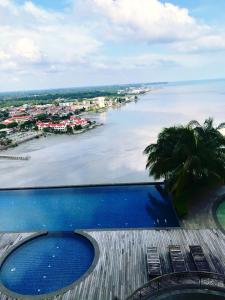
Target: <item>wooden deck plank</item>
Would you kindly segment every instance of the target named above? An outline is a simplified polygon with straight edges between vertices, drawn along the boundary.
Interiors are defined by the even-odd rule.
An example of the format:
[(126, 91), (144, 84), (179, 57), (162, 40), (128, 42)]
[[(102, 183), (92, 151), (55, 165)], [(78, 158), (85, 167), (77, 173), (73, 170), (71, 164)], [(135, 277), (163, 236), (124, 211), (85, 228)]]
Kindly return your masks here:
[[(201, 245), (208, 262), (213, 271), (216, 271), (214, 256), (220, 261), (220, 267), (225, 271), (225, 235), (218, 229), (196, 230), (174, 229), (169, 230), (165, 229), (159, 230), (139, 230), (107, 231), (92, 231), (88, 232), (98, 243), (100, 251), (100, 257), (97, 265), (91, 274), (71, 290), (62, 295), (57, 296), (52, 299), (57, 300), (107, 300), (112, 300), (116, 297), (123, 300), (148, 281), (146, 262), (146, 248), (153, 245), (159, 249), (160, 257), (163, 262), (163, 268), (168, 272), (172, 271), (169, 259), (168, 250), (168, 245), (181, 245), (184, 254), (189, 253), (189, 245)], [(0, 253), (1, 257), (12, 245), (14, 245), (31, 234), (15, 234), (0, 234)], [(0, 292), (0, 300), (16, 300), (6, 296)]]

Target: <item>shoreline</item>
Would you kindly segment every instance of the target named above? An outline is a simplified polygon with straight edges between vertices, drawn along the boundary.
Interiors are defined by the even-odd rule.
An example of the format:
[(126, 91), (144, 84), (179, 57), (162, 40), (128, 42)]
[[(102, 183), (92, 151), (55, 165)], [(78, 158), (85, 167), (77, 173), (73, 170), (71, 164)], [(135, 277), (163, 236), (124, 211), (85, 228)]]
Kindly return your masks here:
[(1, 147), (0, 152), (1, 153), (3, 151), (5, 151), (11, 148), (14, 148), (22, 144), (34, 139), (41, 138), (39, 137), (43, 136), (43, 133), (41, 132), (39, 132), (35, 134), (17, 142), (15, 142), (9, 145)]
[(38, 132), (38, 133), (32, 136), (26, 138), (18, 142), (10, 144), (10, 145), (5, 146), (0, 149), (0, 153), (1, 153), (10, 149), (15, 148), (20, 145), (25, 143), (34, 139), (37, 139), (43, 137), (47, 138), (49, 136), (69, 136), (78, 135), (92, 130), (96, 128), (105, 125), (102, 123), (97, 123), (99, 124), (94, 124), (87, 128), (80, 130), (76, 131), (72, 134), (62, 133), (58, 134), (52, 133), (46, 133), (46, 134), (42, 132)]
[[(87, 132), (96, 128), (105, 125), (102, 123), (95, 123), (86, 128), (84, 128), (80, 130), (75, 131), (71, 134), (66, 133), (45, 133), (40, 131), (32, 136), (27, 137), (20, 141), (16, 142), (14, 142), (6, 146), (1, 147), (0, 149), (0, 153), (9, 149), (14, 148), (18, 146), (36, 138), (45, 137), (49, 135), (70, 135), (70, 136), (74, 135), (78, 135)], [(96, 115), (107, 112), (111, 109), (118, 109), (123, 107), (127, 105), (128, 104), (135, 102), (139, 100), (139, 96), (137, 99), (127, 101), (123, 103), (119, 103), (110, 107), (101, 108), (97, 110), (93, 111), (90, 111), (82, 112), (78, 115), (77, 116), (79, 117), (87, 115)], [(143, 95), (147, 94), (147, 92), (145, 93), (141, 94)], [(148, 92), (149, 94), (151, 91)]]

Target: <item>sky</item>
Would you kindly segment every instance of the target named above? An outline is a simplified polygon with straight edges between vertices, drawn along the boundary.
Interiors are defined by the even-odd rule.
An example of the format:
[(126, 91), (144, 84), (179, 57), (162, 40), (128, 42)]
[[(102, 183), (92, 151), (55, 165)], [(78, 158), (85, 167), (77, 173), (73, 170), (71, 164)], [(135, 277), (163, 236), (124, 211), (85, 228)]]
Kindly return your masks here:
[(0, 0), (0, 91), (26, 90), (39, 89), (84, 86), (118, 84), (141, 82), (190, 80), (224, 78), (225, 66), (225, 20), (224, 16), (225, 4), (224, 0), (123, 0)]

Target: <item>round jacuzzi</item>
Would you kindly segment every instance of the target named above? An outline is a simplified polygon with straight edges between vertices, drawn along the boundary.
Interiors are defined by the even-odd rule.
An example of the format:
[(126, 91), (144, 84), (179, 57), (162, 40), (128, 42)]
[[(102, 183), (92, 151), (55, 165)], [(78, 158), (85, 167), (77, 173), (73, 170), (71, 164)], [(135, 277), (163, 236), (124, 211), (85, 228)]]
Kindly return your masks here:
[(220, 202), (216, 210), (216, 216), (217, 220), (222, 228), (225, 230), (225, 200), (224, 200)]
[(7, 291), (22, 295), (28, 295), (32, 296), (52, 293), (66, 288), (89, 273), (93, 267), (93, 263), (95, 254), (95, 249), (91, 241), (83, 235), (72, 233), (50, 233), (52, 234), (43, 235), (30, 239), (12, 250), (5, 258), (2, 262), (0, 272), (1, 284)]

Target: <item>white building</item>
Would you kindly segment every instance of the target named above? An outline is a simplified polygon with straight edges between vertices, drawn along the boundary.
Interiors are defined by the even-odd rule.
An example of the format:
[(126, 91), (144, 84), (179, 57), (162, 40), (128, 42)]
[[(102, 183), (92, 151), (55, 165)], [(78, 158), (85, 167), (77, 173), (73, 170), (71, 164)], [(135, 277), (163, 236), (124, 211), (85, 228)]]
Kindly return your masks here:
[(98, 97), (94, 99), (98, 100), (97, 101), (97, 105), (100, 107), (98, 108), (104, 108), (105, 106), (105, 97)]

